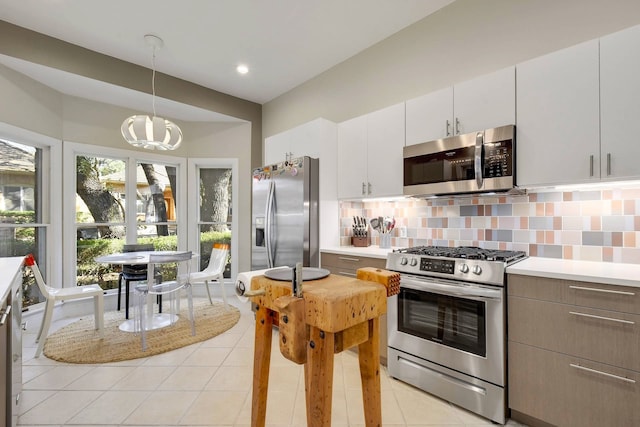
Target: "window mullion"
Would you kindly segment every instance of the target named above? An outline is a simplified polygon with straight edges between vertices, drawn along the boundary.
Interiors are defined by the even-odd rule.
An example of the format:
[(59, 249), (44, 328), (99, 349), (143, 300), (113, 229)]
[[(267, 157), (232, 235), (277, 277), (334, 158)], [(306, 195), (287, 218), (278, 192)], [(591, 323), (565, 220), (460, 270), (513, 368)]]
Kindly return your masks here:
[(137, 202), (137, 159), (134, 157), (129, 157), (127, 164), (125, 191), (126, 202), (125, 207), (126, 240), (127, 244), (133, 244), (137, 243)]

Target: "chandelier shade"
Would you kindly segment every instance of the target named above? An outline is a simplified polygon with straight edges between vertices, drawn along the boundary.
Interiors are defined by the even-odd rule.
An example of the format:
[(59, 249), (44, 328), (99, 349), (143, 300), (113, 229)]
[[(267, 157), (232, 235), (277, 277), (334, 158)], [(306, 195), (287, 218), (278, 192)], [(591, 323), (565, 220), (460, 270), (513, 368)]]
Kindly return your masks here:
[(152, 98), (153, 116), (143, 115), (136, 115), (126, 118), (121, 126), (121, 132), (126, 141), (133, 146), (153, 150), (174, 150), (179, 146), (182, 140), (182, 132), (178, 126), (170, 121), (156, 116), (155, 101), (155, 51), (163, 46), (163, 40), (154, 35), (148, 34), (144, 37), (146, 43), (153, 48), (152, 65)]
[(172, 150), (178, 147), (182, 140), (182, 133), (179, 127), (171, 121), (158, 117), (151, 117), (147, 115), (135, 115), (125, 119), (121, 127), (122, 134), (126, 141), (133, 146), (153, 150)]

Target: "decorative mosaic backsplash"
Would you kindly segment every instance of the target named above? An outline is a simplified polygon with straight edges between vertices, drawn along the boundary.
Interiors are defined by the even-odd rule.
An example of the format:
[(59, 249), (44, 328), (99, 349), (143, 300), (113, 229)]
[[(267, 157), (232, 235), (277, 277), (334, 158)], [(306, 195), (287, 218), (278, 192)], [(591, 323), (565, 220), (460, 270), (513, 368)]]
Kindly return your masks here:
[[(396, 228), (392, 233), (392, 247), (404, 247), (422, 245), (461, 246), (476, 246), (493, 249), (524, 250), (531, 256), (625, 263), (640, 263), (640, 186), (629, 188), (564, 192), (560, 191), (531, 193), (519, 196), (468, 196), (446, 197), (420, 200), (412, 199), (389, 202), (342, 202), (340, 211), (341, 221), (341, 245), (350, 246), (351, 227), (354, 214), (367, 217), (392, 216), (396, 218)], [(378, 245), (378, 232), (372, 231), (372, 245)]]

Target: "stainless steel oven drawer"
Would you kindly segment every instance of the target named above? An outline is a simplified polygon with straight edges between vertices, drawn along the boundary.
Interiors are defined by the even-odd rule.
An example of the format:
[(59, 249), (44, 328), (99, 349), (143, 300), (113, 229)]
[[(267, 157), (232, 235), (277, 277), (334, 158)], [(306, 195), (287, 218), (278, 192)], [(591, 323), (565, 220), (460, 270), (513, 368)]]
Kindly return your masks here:
[(495, 385), (410, 355), (389, 347), (388, 356), (388, 371), (390, 376), (415, 386), (439, 397), (499, 423), (504, 424), (506, 416), (505, 397), (505, 389)]

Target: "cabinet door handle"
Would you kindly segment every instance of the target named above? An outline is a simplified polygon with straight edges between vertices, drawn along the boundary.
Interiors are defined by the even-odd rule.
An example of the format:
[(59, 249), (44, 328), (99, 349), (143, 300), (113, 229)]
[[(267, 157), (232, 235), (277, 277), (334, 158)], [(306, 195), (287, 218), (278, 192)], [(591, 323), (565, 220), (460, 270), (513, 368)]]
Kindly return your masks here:
[(366, 195), (366, 187), (365, 182), (362, 182), (362, 195)]
[(445, 129), (446, 133), (446, 136), (451, 136), (451, 130), (450, 132), (451, 123), (448, 121), (450, 120), (446, 120), (446, 125)]
[(620, 380), (634, 384), (636, 383), (636, 381), (632, 379), (629, 378), (616, 375), (585, 367), (580, 365), (574, 364), (570, 364), (571, 367), (589, 372), (601, 375)]
[(455, 134), (458, 135), (460, 134), (460, 123), (458, 118), (456, 116), (455, 121)]
[(341, 257), (337, 257), (341, 260), (353, 262), (357, 262), (361, 261), (357, 258), (345, 257), (339, 256)]
[(2, 311), (2, 315), (0, 319), (0, 326), (4, 326), (9, 315), (11, 311), (11, 305), (9, 305), (3, 310)]
[(369, 195), (372, 194), (372, 186), (370, 182), (366, 185), (368, 185), (368, 193)]
[(611, 175), (611, 153), (607, 153), (607, 172), (606, 170), (607, 176), (609, 176)]
[(590, 177), (593, 177), (594, 175), (594, 155), (590, 155)]
[(339, 271), (338, 274), (340, 275), (356, 277), (357, 275), (355, 273)]
[(577, 312), (569, 312), (569, 314), (570, 314), (578, 316), (585, 317), (602, 320), (605, 320), (619, 323), (635, 325), (635, 321), (631, 321), (620, 319), (606, 317)]
[(634, 292), (620, 291), (605, 289), (604, 289), (585, 287), (570, 285), (569, 288), (579, 290), (607, 293), (615, 294), (624, 295), (634, 296), (636, 294)]

